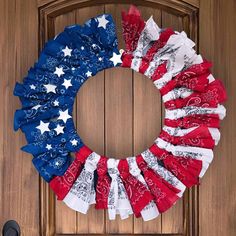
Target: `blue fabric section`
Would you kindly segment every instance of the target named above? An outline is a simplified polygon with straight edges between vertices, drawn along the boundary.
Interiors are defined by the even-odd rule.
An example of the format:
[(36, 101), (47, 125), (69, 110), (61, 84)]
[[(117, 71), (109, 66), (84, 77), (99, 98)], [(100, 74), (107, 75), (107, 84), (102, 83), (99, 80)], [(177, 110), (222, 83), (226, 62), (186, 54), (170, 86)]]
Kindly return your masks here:
[[(46, 181), (50, 181), (54, 176), (63, 175), (71, 162), (70, 152), (76, 152), (84, 145), (81, 139), (77, 133), (72, 119), (73, 105), (77, 92), (86, 80), (100, 71), (104, 69), (114, 67), (114, 63), (110, 60), (114, 53), (119, 54), (117, 46), (117, 39), (114, 21), (111, 16), (106, 14), (90, 19), (83, 25), (74, 25), (66, 27), (64, 31), (51, 40), (46, 43), (44, 48), (40, 54), (38, 61), (29, 70), (27, 76), (23, 79), (23, 83), (16, 83), (14, 91), (14, 95), (19, 97), (23, 107), (15, 112), (14, 125), (15, 130), (21, 129), (25, 134), (28, 144), (21, 149), (33, 155), (33, 163), (38, 172)], [(106, 16), (105, 26), (99, 25), (99, 18)]]

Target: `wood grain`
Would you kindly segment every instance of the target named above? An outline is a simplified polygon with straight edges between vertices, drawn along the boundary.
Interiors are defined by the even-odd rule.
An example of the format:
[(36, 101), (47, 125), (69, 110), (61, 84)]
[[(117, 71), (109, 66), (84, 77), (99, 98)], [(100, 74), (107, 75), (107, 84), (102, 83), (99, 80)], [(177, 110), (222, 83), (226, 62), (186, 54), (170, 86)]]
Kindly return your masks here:
[(200, 36), (199, 40), (201, 53), (209, 60), (213, 61), (213, 70), (215, 78), (221, 78), (226, 88), (228, 95), (228, 100), (226, 104), (227, 112), (227, 117), (222, 123), (221, 133), (222, 137), (219, 144), (214, 151), (215, 156), (212, 164), (201, 182), (200, 188), (199, 211), (200, 216), (199, 220), (200, 230), (200, 236), (218, 236), (223, 235), (232, 236), (236, 234), (236, 174), (235, 170), (236, 162), (235, 156), (236, 148), (236, 127), (235, 123), (236, 115), (235, 103), (236, 99), (236, 82), (234, 77), (236, 65), (236, 33), (234, 29), (236, 22), (236, 2), (233, 0), (221, 1), (223, 0), (207, 0), (200, 2), (201, 11), (200, 12)]
[[(134, 235), (162, 235), (196, 236), (234, 236), (236, 232), (235, 220), (236, 216), (236, 173), (234, 169), (236, 162), (234, 157), (236, 138), (236, 127), (235, 123), (236, 115), (234, 104), (236, 100), (236, 84), (233, 77), (236, 66), (236, 34), (234, 28), (236, 21), (236, 2), (232, 0), (195, 0), (170, 0), (130, 1), (126, 1), (104, 0), (93, 1), (79, 0), (27, 0), (23, 1), (11, 0), (1, 0), (0, 5), (0, 26), (2, 30), (0, 37), (0, 69), (2, 76), (0, 83), (0, 106), (4, 109), (0, 116), (0, 197), (0, 228), (7, 219), (15, 219), (20, 223), (23, 236), (84, 235), (94, 234), (105, 235)], [(145, 19), (152, 14), (164, 26), (172, 26), (177, 30), (185, 29), (195, 41), (198, 37), (197, 33), (199, 30), (199, 44), (201, 54), (214, 62), (213, 72), (216, 77), (222, 78), (227, 90), (229, 99), (226, 104), (228, 111), (227, 118), (223, 121), (221, 142), (215, 150), (215, 160), (204, 177), (199, 188), (199, 226), (194, 219), (198, 217), (195, 204), (198, 193), (196, 187), (187, 193), (184, 201), (179, 201), (175, 207), (166, 213), (160, 218), (151, 222), (144, 222), (131, 218), (125, 221), (118, 220), (111, 222), (107, 220), (107, 215), (102, 211), (98, 212), (91, 209), (87, 216), (77, 214), (57, 201), (54, 208), (55, 198), (44, 183), (39, 190), (39, 178), (31, 162), (32, 157), (20, 151), (20, 147), (25, 144), (25, 139), (21, 133), (13, 133), (12, 128), (14, 110), (20, 107), (18, 99), (13, 97), (12, 92), (16, 81), (21, 81), (38, 56), (38, 26), (51, 36), (58, 32), (62, 31), (65, 25), (76, 23), (82, 23), (87, 19), (105, 11), (112, 14), (117, 24), (119, 43), (119, 47), (124, 47), (121, 37), (120, 10), (128, 8), (131, 2), (139, 5)], [(160, 97), (150, 82), (143, 76), (126, 69), (115, 68), (102, 72), (87, 81), (78, 94), (74, 116), (79, 134), (87, 145), (99, 153), (120, 158), (141, 152), (150, 145), (160, 129), (161, 110), (160, 105)], [(198, 6), (199, 10), (200, 27), (196, 28)], [(38, 11), (45, 14), (43, 20), (38, 18)], [(42, 198), (40, 203), (40, 191), (44, 193)]]
[(28, 0), (21, 2), (13, 0), (11, 1), (0, 1), (1, 28), (0, 45), (1, 49), (0, 60), (0, 64), (1, 78), (0, 83), (1, 93), (0, 106), (2, 110), (0, 117), (0, 137), (1, 144), (0, 157), (0, 186), (1, 190), (0, 195), (0, 229), (8, 219), (15, 219), (21, 226), (23, 235), (27, 235), (38, 236), (39, 232), (39, 188), (38, 175), (31, 162), (32, 157), (19, 149), (25, 144), (25, 136), (20, 132), (15, 133), (13, 130), (13, 119), (15, 110), (20, 107), (19, 99), (13, 96), (13, 91), (16, 81), (21, 82), (23, 77), (27, 74), (28, 69), (37, 57), (37, 44), (38, 46), (37, 29), (38, 23), (36, 2)]
[[(91, 78), (83, 85), (78, 94), (77, 99), (77, 129), (79, 134), (84, 142), (93, 150), (102, 155), (104, 154), (104, 72), (102, 72)], [(105, 223), (104, 218), (104, 211), (98, 211), (92, 206), (87, 215), (77, 213), (77, 233), (82, 234), (90, 234), (88, 233), (97, 234), (105, 233), (104, 232)], [(82, 24), (90, 18), (100, 14), (104, 13), (104, 6), (95, 6), (78, 9), (76, 11), (76, 24)]]
[(182, 1), (192, 5), (196, 7), (199, 7), (200, 5), (200, 0), (184, 0)]
[[(102, 155), (104, 154), (104, 72), (100, 72), (100, 73), (93, 77), (88, 80), (83, 86), (79, 92), (77, 98), (77, 126), (78, 132), (84, 142), (93, 150)], [(94, 206), (92, 206), (87, 215), (77, 213), (77, 233), (83, 234), (88, 233), (104, 233), (105, 222), (104, 219), (104, 211), (100, 210), (99, 211), (94, 209)]]

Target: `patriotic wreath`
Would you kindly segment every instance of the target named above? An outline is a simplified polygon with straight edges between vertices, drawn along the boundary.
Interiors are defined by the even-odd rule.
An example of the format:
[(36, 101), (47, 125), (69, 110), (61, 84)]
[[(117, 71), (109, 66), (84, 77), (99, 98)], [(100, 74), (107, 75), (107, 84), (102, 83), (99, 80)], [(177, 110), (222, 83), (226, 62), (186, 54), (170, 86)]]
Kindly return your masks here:
[[(171, 29), (160, 29), (151, 17), (146, 23), (141, 17), (140, 13), (136, 7), (131, 6), (128, 12), (122, 12), (123, 35), (126, 47), (122, 52), (118, 50), (115, 26), (111, 15), (104, 14), (89, 20), (83, 25), (71, 25), (53, 39), (47, 42), (37, 62), (29, 71), (22, 84), (17, 83), (13, 93), (20, 98), (23, 107), (15, 112), (14, 129), (20, 128), (25, 133), (28, 144), (21, 149), (33, 155), (33, 163), (41, 176), (47, 181), (59, 200), (63, 200), (70, 208), (82, 213), (87, 213), (90, 205), (95, 204), (95, 209), (108, 209), (109, 219), (114, 220), (118, 213), (123, 220), (133, 213), (137, 217), (142, 216), (144, 221), (153, 219), (173, 205), (183, 194), (186, 188), (197, 184), (206, 171), (213, 158), (213, 149), (220, 139), (219, 125), (221, 120), (225, 117), (226, 109), (220, 104), (226, 100), (226, 92), (221, 82), (213, 77), (210, 71), (211, 63), (201, 57), (193, 48), (195, 44), (187, 36), (185, 32), (176, 32)], [(166, 109), (163, 129), (153, 145), (139, 155), (119, 160), (99, 155), (84, 145), (75, 128), (72, 117), (73, 104), (78, 91), (87, 79), (102, 70), (117, 66), (128, 67), (145, 75), (151, 79), (160, 92)], [(75, 153), (74, 159), (70, 153)]]

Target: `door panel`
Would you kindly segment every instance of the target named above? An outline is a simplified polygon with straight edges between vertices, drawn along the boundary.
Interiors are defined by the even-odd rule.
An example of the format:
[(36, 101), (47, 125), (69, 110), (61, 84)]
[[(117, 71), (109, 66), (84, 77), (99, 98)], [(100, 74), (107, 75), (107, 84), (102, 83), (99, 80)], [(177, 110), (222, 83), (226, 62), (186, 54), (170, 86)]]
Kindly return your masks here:
[[(20, 132), (13, 132), (13, 119), (15, 110), (20, 107), (20, 103), (18, 99), (12, 95), (15, 82), (23, 78), (30, 65), (37, 58), (38, 48), (38, 35), (37, 28), (33, 27), (38, 24), (38, 18), (36, 13), (37, 7), (35, 1), (28, 1), (27, 4), (14, 1), (0, 1), (0, 25), (2, 32), (0, 35), (0, 69), (1, 73), (0, 84), (0, 105), (1, 109), (0, 122), (0, 230), (4, 222), (10, 219), (14, 219), (20, 224), (25, 235), (38, 236), (39, 230), (39, 200), (38, 196), (39, 190), (39, 178), (32, 165), (30, 155), (23, 153), (20, 149), (25, 143), (25, 139)], [(25, 214), (26, 209), (29, 211), (33, 209), (30, 214)], [(31, 21), (28, 20), (30, 17)]]
[[(77, 97), (77, 111), (75, 111), (77, 124), (77, 128), (78, 132), (81, 136), (85, 143), (90, 142), (89, 147), (94, 150), (101, 154), (104, 154), (104, 107), (104, 72), (100, 72), (92, 82), (92, 79), (87, 81), (84, 85)], [(100, 234), (104, 232), (105, 223), (104, 216), (104, 211), (98, 211), (93, 208), (91, 208), (88, 213), (88, 215), (77, 213), (77, 233), (96, 233)], [(105, 7), (101, 6), (92, 6), (88, 8), (80, 8), (76, 10), (76, 24), (83, 24), (86, 20), (99, 14), (103, 13)]]
[(199, 228), (201, 235), (236, 235), (236, 170), (235, 172), (236, 160), (235, 156), (236, 150), (236, 125), (235, 127), (236, 113), (235, 105), (236, 99), (236, 82), (235, 78), (236, 58), (236, 46), (235, 42), (236, 38), (236, 32), (231, 30), (236, 25), (236, 14), (232, 14), (236, 9), (236, 1), (218, 1), (211, 0), (201, 2), (202, 11), (200, 13), (200, 26), (199, 31), (201, 35), (199, 47), (202, 53), (210, 60), (214, 63), (213, 71), (216, 78), (220, 78), (226, 87), (228, 99), (225, 105), (227, 109), (227, 114), (226, 118), (222, 123), (221, 131), (222, 135), (219, 145), (214, 149), (214, 160), (200, 187), (199, 202), (200, 211), (199, 220), (200, 225), (207, 223), (207, 226)]
[[(105, 153), (107, 156), (120, 158), (133, 155), (133, 84), (133, 80), (132, 76), (133, 72), (127, 68), (113, 68), (105, 71), (105, 147), (106, 145)], [(113, 221), (108, 220), (108, 213), (106, 219), (106, 233), (114, 233), (133, 234), (133, 217), (129, 217), (127, 220), (122, 220), (118, 217)], [(112, 14), (114, 20), (117, 25), (118, 23), (117, 32), (118, 40), (120, 49), (124, 47), (124, 43), (122, 39), (121, 20), (121, 10), (124, 9), (126, 10), (128, 7), (124, 5), (120, 4), (107, 4), (105, 7), (105, 12)]]
[[(77, 97), (77, 104), (74, 119), (77, 125), (77, 130), (86, 144), (97, 152), (112, 157), (122, 158), (123, 157), (136, 155), (151, 145), (158, 134), (161, 128), (162, 123), (163, 109), (159, 93), (150, 81), (144, 76), (125, 68), (113, 68), (100, 73), (93, 78), (89, 79), (80, 91)], [(55, 232), (62, 234), (70, 233), (87, 234), (105, 233), (128, 234), (138, 233), (147, 234), (149, 233), (156, 234), (160, 233), (185, 234), (189, 225), (192, 220), (192, 214), (183, 214), (193, 202), (189, 202), (189, 199), (185, 196), (169, 211), (158, 218), (152, 221), (144, 223), (141, 219), (135, 219), (132, 217), (123, 221), (118, 218), (114, 221), (109, 221), (107, 213), (90, 209), (88, 216), (73, 212), (65, 207), (62, 203), (55, 201)], [(52, 3), (41, 10), (41, 18), (44, 14), (43, 20), (48, 19), (42, 23), (48, 25), (40, 28), (47, 30), (40, 34), (48, 37), (42, 38), (42, 45), (48, 38), (52, 38), (67, 25), (75, 23), (81, 24), (87, 19), (91, 17), (105, 12), (112, 14), (117, 26), (117, 33), (119, 44), (119, 48), (124, 48), (124, 43), (122, 38), (121, 17), (121, 11), (129, 9), (129, 4), (106, 4), (106, 0), (97, 5), (91, 5), (91, 2), (84, 2), (80, 6), (80, 1), (71, 1), (71, 3), (61, 1), (62, 3)], [(166, 2), (150, 6), (150, 2), (141, 0), (139, 8), (145, 20), (152, 15), (157, 23), (162, 27), (172, 27), (177, 31), (185, 30), (193, 39), (197, 37), (195, 27), (197, 8), (191, 7), (180, 2), (175, 5), (173, 2), (170, 8)]]
[[(234, 13), (236, 6), (234, 0), (203, 0), (200, 4), (198, 0), (107, 0), (36, 0), (12, 1), (2, 0), (0, 4), (0, 26), (4, 33), (0, 35), (1, 49), (0, 64), (2, 76), (0, 90), (1, 96), (0, 105), (3, 109), (0, 118), (0, 140), (1, 144), (0, 155), (0, 186), (1, 190), (0, 207), (0, 227), (7, 219), (14, 219), (18, 221), (22, 229), (22, 236), (85, 235), (93, 234), (104, 235), (148, 235), (217, 236), (224, 235), (231, 236), (235, 235), (236, 230), (234, 222), (236, 217), (235, 202), (235, 183), (236, 177), (232, 169), (236, 164), (233, 154), (235, 150), (234, 145), (236, 128), (234, 124), (236, 113), (232, 112), (234, 105), (236, 84), (233, 75), (236, 62), (233, 54), (236, 50), (235, 46), (236, 34), (232, 29), (236, 22), (236, 17)], [(130, 3), (137, 4), (145, 20), (151, 15), (161, 27), (172, 27), (177, 31), (185, 30), (190, 37), (200, 46), (201, 54), (214, 61), (214, 72), (216, 76), (222, 77), (228, 90), (229, 99), (227, 106), (229, 113), (222, 130), (222, 139), (215, 152), (216, 158), (203, 180), (200, 189), (196, 187), (186, 191), (184, 197), (171, 209), (155, 220), (147, 222), (131, 217), (127, 220), (109, 221), (106, 211), (95, 211), (92, 206), (87, 215), (82, 215), (71, 210), (61, 202), (56, 201), (55, 197), (46, 184), (38, 176), (31, 162), (31, 156), (20, 151), (20, 147), (26, 143), (22, 133), (13, 133), (12, 126), (14, 112), (20, 105), (17, 98), (12, 97), (12, 92), (16, 81), (21, 81), (28, 69), (37, 58), (38, 52), (43, 46), (45, 42), (63, 30), (65, 26), (76, 23), (81, 24), (89, 18), (105, 12), (112, 14), (117, 25), (117, 31), (120, 48), (124, 48), (121, 26), (121, 10), (129, 8)], [(98, 153), (119, 158), (134, 155), (144, 150), (151, 144), (158, 134), (162, 126), (163, 108), (160, 96), (150, 81), (142, 75), (125, 68), (115, 68), (98, 73), (95, 77), (88, 80), (77, 95), (73, 117), (79, 133), (86, 144)], [(200, 19), (200, 25), (198, 25), (198, 14)]]
[[(134, 132), (134, 138), (133, 142), (135, 155), (150, 147), (153, 143), (159, 133), (161, 129), (161, 125), (162, 107), (161, 98), (159, 93), (151, 81), (146, 77), (140, 73), (134, 72), (133, 77), (134, 104), (133, 105), (134, 122), (133, 126)], [(134, 218), (134, 233), (145, 234), (151, 233), (153, 234), (162, 233), (162, 216), (159, 216), (158, 218), (151, 221), (145, 222), (142, 219)], [(157, 8), (143, 6), (138, 7), (142, 13), (143, 18), (146, 20), (152, 15), (157, 24), (161, 27), (161, 19), (162, 11)]]
[[(58, 223), (54, 226), (56, 227), (56, 232), (65, 233), (71, 233), (76, 232), (77, 220), (76, 216), (76, 212), (73, 211), (60, 201), (55, 201), (55, 222), (57, 222)], [(76, 11), (74, 10), (65, 14), (59, 15), (59, 16), (55, 18), (54, 24), (55, 34), (56, 35), (63, 31), (65, 26), (66, 25), (70, 25), (75, 24), (76, 16)]]

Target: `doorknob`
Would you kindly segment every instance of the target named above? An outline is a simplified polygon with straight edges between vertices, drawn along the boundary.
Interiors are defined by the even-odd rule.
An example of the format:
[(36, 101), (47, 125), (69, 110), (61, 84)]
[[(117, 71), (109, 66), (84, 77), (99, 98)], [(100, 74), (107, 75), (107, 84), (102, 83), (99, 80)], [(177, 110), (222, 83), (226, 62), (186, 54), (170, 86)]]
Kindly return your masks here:
[(2, 236), (20, 236), (20, 228), (17, 222), (13, 220), (10, 220), (6, 222), (3, 227), (2, 232)]

